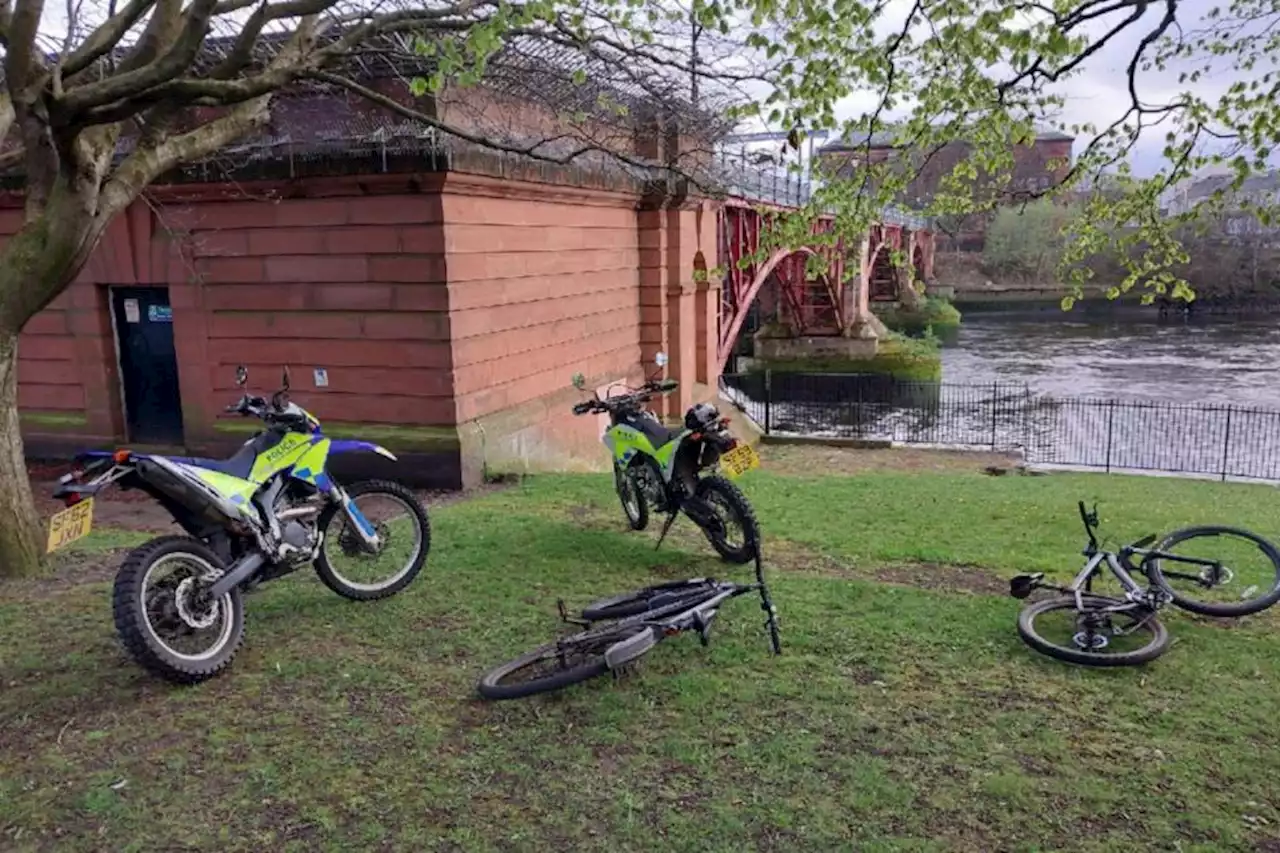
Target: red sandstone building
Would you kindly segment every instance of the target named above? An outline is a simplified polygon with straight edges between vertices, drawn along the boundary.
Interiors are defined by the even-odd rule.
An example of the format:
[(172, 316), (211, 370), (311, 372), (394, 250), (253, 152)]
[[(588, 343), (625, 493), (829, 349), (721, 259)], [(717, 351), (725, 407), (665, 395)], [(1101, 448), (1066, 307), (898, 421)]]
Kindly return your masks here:
[[(1018, 145), (1013, 148), (1014, 167), (1005, 191), (1013, 196), (1044, 191), (1062, 181), (1070, 169), (1074, 137), (1057, 131), (1041, 131), (1031, 145)], [(941, 180), (970, 155), (971, 146), (962, 140), (945, 145), (919, 167), (915, 177), (903, 193), (901, 201), (913, 208), (923, 207), (938, 191)], [(894, 146), (892, 132), (874, 134), (869, 141), (829, 143), (820, 149), (819, 155), (825, 167), (838, 173), (863, 160), (873, 163), (883, 162), (899, 155), (899, 149)], [(938, 250), (978, 251), (982, 249), (988, 216), (975, 215), (966, 217), (947, 228), (945, 220), (937, 223)]]
[[(716, 255), (715, 207), (670, 185), (643, 181), (603, 164), (555, 168), (471, 147), (446, 146), (370, 106), (330, 95), (281, 102), (265, 137), (170, 177), (113, 224), (75, 283), (25, 328), (20, 344), (19, 403), (29, 455), (58, 458), (85, 446), (155, 445), (211, 454), (227, 452), (244, 439), (247, 425), (221, 411), (235, 397), (234, 366), (247, 364), (253, 389), (273, 390), (284, 364), (292, 371), (293, 396), (338, 435), (361, 435), (386, 444), (406, 461), (399, 474), (425, 486), (453, 487), (478, 481), (485, 469), (597, 466), (603, 457), (596, 418), (571, 416), (571, 375), (581, 371), (595, 387), (638, 376), (659, 349), (671, 356), (667, 374), (682, 382), (672, 410), (715, 394), (718, 281), (695, 281), (694, 266)], [(683, 142), (637, 117), (629, 143), (634, 154), (654, 159), (675, 156)], [(21, 197), (4, 196), (0, 233), (13, 233), (21, 222)], [(519, 107), (494, 101), (482, 109), (509, 117)]]

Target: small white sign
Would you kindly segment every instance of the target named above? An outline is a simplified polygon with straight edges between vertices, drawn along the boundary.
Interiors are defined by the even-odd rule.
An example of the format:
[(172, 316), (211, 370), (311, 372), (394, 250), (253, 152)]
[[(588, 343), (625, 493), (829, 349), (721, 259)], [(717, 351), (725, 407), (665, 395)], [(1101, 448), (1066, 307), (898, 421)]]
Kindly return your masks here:
[(140, 313), (139, 304), (137, 299), (126, 299), (124, 302), (126, 321), (131, 324), (140, 322)]
[(329, 383), (328, 379), (327, 370), (322, 368), (315, 368), (313, 372), (314, 378), (314, 383), (316, 388), (327, 387)]

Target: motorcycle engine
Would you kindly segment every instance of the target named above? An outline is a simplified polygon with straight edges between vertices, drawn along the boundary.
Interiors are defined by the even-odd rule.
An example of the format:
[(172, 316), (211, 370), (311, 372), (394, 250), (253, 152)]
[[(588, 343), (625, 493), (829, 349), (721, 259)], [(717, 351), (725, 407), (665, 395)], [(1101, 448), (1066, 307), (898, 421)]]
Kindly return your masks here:
[(282, 543), (297, 551), (290, 556), (292, 561), (305, 562), (314, 558), (318, 537), (316, 525), (309, 520), (298, 520), (290, 519), (283, 524), (281, 530), (281, 539)]
[(636, 481), (650, 504), (656, 511), (664, 511), (666, 507), (666, 494), (661, 482), (656, 475), (651, 465), (646, 464), (636, 467)]

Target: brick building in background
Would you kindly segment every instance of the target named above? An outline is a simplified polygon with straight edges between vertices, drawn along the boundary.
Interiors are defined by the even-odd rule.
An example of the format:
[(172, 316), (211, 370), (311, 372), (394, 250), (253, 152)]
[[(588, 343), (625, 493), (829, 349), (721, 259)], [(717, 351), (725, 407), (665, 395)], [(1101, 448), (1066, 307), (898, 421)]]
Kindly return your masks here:
[[(1070, 168), (1074, 137), (1057, 131), (1044, 131), (1039, 133), (1032, 145), (1013, 146), (1014, 170), (1004, 192), (1016, 195), (1046, 190), (1063, 180)], [(909, 207), (918, 208), (929, 202), (937, 192), (944, 177), (969, 156), (972, 146), (964, 141), (955, 141), (945, 145), (922, 165), (916, 166), (917, 174), (898, 200)], [(833, 142), (822, 146), (818, 155), (824, 169), (847, 173), (864, 159), (871, 163), (885, 162), (901, 156), (903, 152), (893, 145), (893, 132), (886, 131), (872, 135), (869, 146), (866, 140)], [(981, 251), (990, 214), (978, 214), (960, 218), (948, 217), (936, 222), (938, 251)]]
[[(115, 221), (74, 284), (28, 324), (20, 341), (19, 404), (29, 455), (58, 458), (85, 446), (151, 445), (205, 454), (228, 453), (256, 426), (221, 411), (237, 397), (233, 368), (243, 362), (256, 392), (276, 389), (283, 365), (292, 370), (292, 396), (326, 423), (328, 433), (382, 441), (402, 458), (398, 476), (427, 487), (475, 484), (485, 469), (598, 467), (604, 461), (598, 418), (572, 416), (571, 376), (581, 371), (593, 386), (638, 378), (659, 349), (670, 354), (667, 374), (682, 382), (670, 411), (715, 395), (719, 281), (695, 281), (694, 266), (716, 252), (715, 205), (600, 156), (573, 167), (546, 165), (441, 138), (363, 101), (332, 93), (310, 93), (279, 102), (263, 136), (165, 179)], [(454, 126), (478, 127), (491, 118), (525, 127), (529, 138), (544, 133), (554, 118), (483, 89), (435, 100), (430, 107)], [(623, 144), (631, 156), (655, 161), (689, 153), (691, 143), (633, 107)], [(20, 227), (22, 198), (16, 189), (0, 198), (0, 235)], [(404, 83), (392, 78), (384, 90), (403, 93)]]

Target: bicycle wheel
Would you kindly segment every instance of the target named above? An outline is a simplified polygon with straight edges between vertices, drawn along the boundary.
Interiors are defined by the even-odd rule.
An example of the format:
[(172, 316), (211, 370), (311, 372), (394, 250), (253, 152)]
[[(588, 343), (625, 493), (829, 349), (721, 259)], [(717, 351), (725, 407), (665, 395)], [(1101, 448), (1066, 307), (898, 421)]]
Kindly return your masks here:
[(625, 618), (647, 612), (702, 592), (709, 592), (715, 588), (715, 581), (699, 578), (659, 584), (617, 596), (596, 601), (582, 609), (582, 618), (592, 622)]
[(562, 689), (604, 674), (610, 669), (604, 654), (614, 644), (630, 639), (651, 629), (644, 626), (634, 625), (610, 631), (589, 632), (572, 636), (547, 644), (487, 672), (479, 681), (478, 692), (485, 698), (493, 700), (517, 699)]
[(1031, 604), (1020, 612), (1017, 624), (1019, 635), (1033, 649), (1060, 660), (1090, 666), (1131, 666), (1151, 662), (1166, 651), (1170, 640), (1168, 633), (1153, 611), (1143, 608), (1112, 612), (1105, 608), (1127, 605), (1125, 601), (1098, 596), (1082, 596), (1083, 610), (1077, 610), (1075, 596), (1063, 595)]
[(1168, 591), (1177, 606), (1194, 613), (1219, 617), (1241, 616), (1260, 612), (1280, 601), (1280, 552), (1271, 542), (1248, 530), (1222, 526), (1197, 526), (1174, 531), (1155, 546), (1157, 550), (1180, 556), (1217, 561), (1217, 565), (1203, 566), (1166, 559), (1153, 559), (1147, 564), (1151, 580)]

